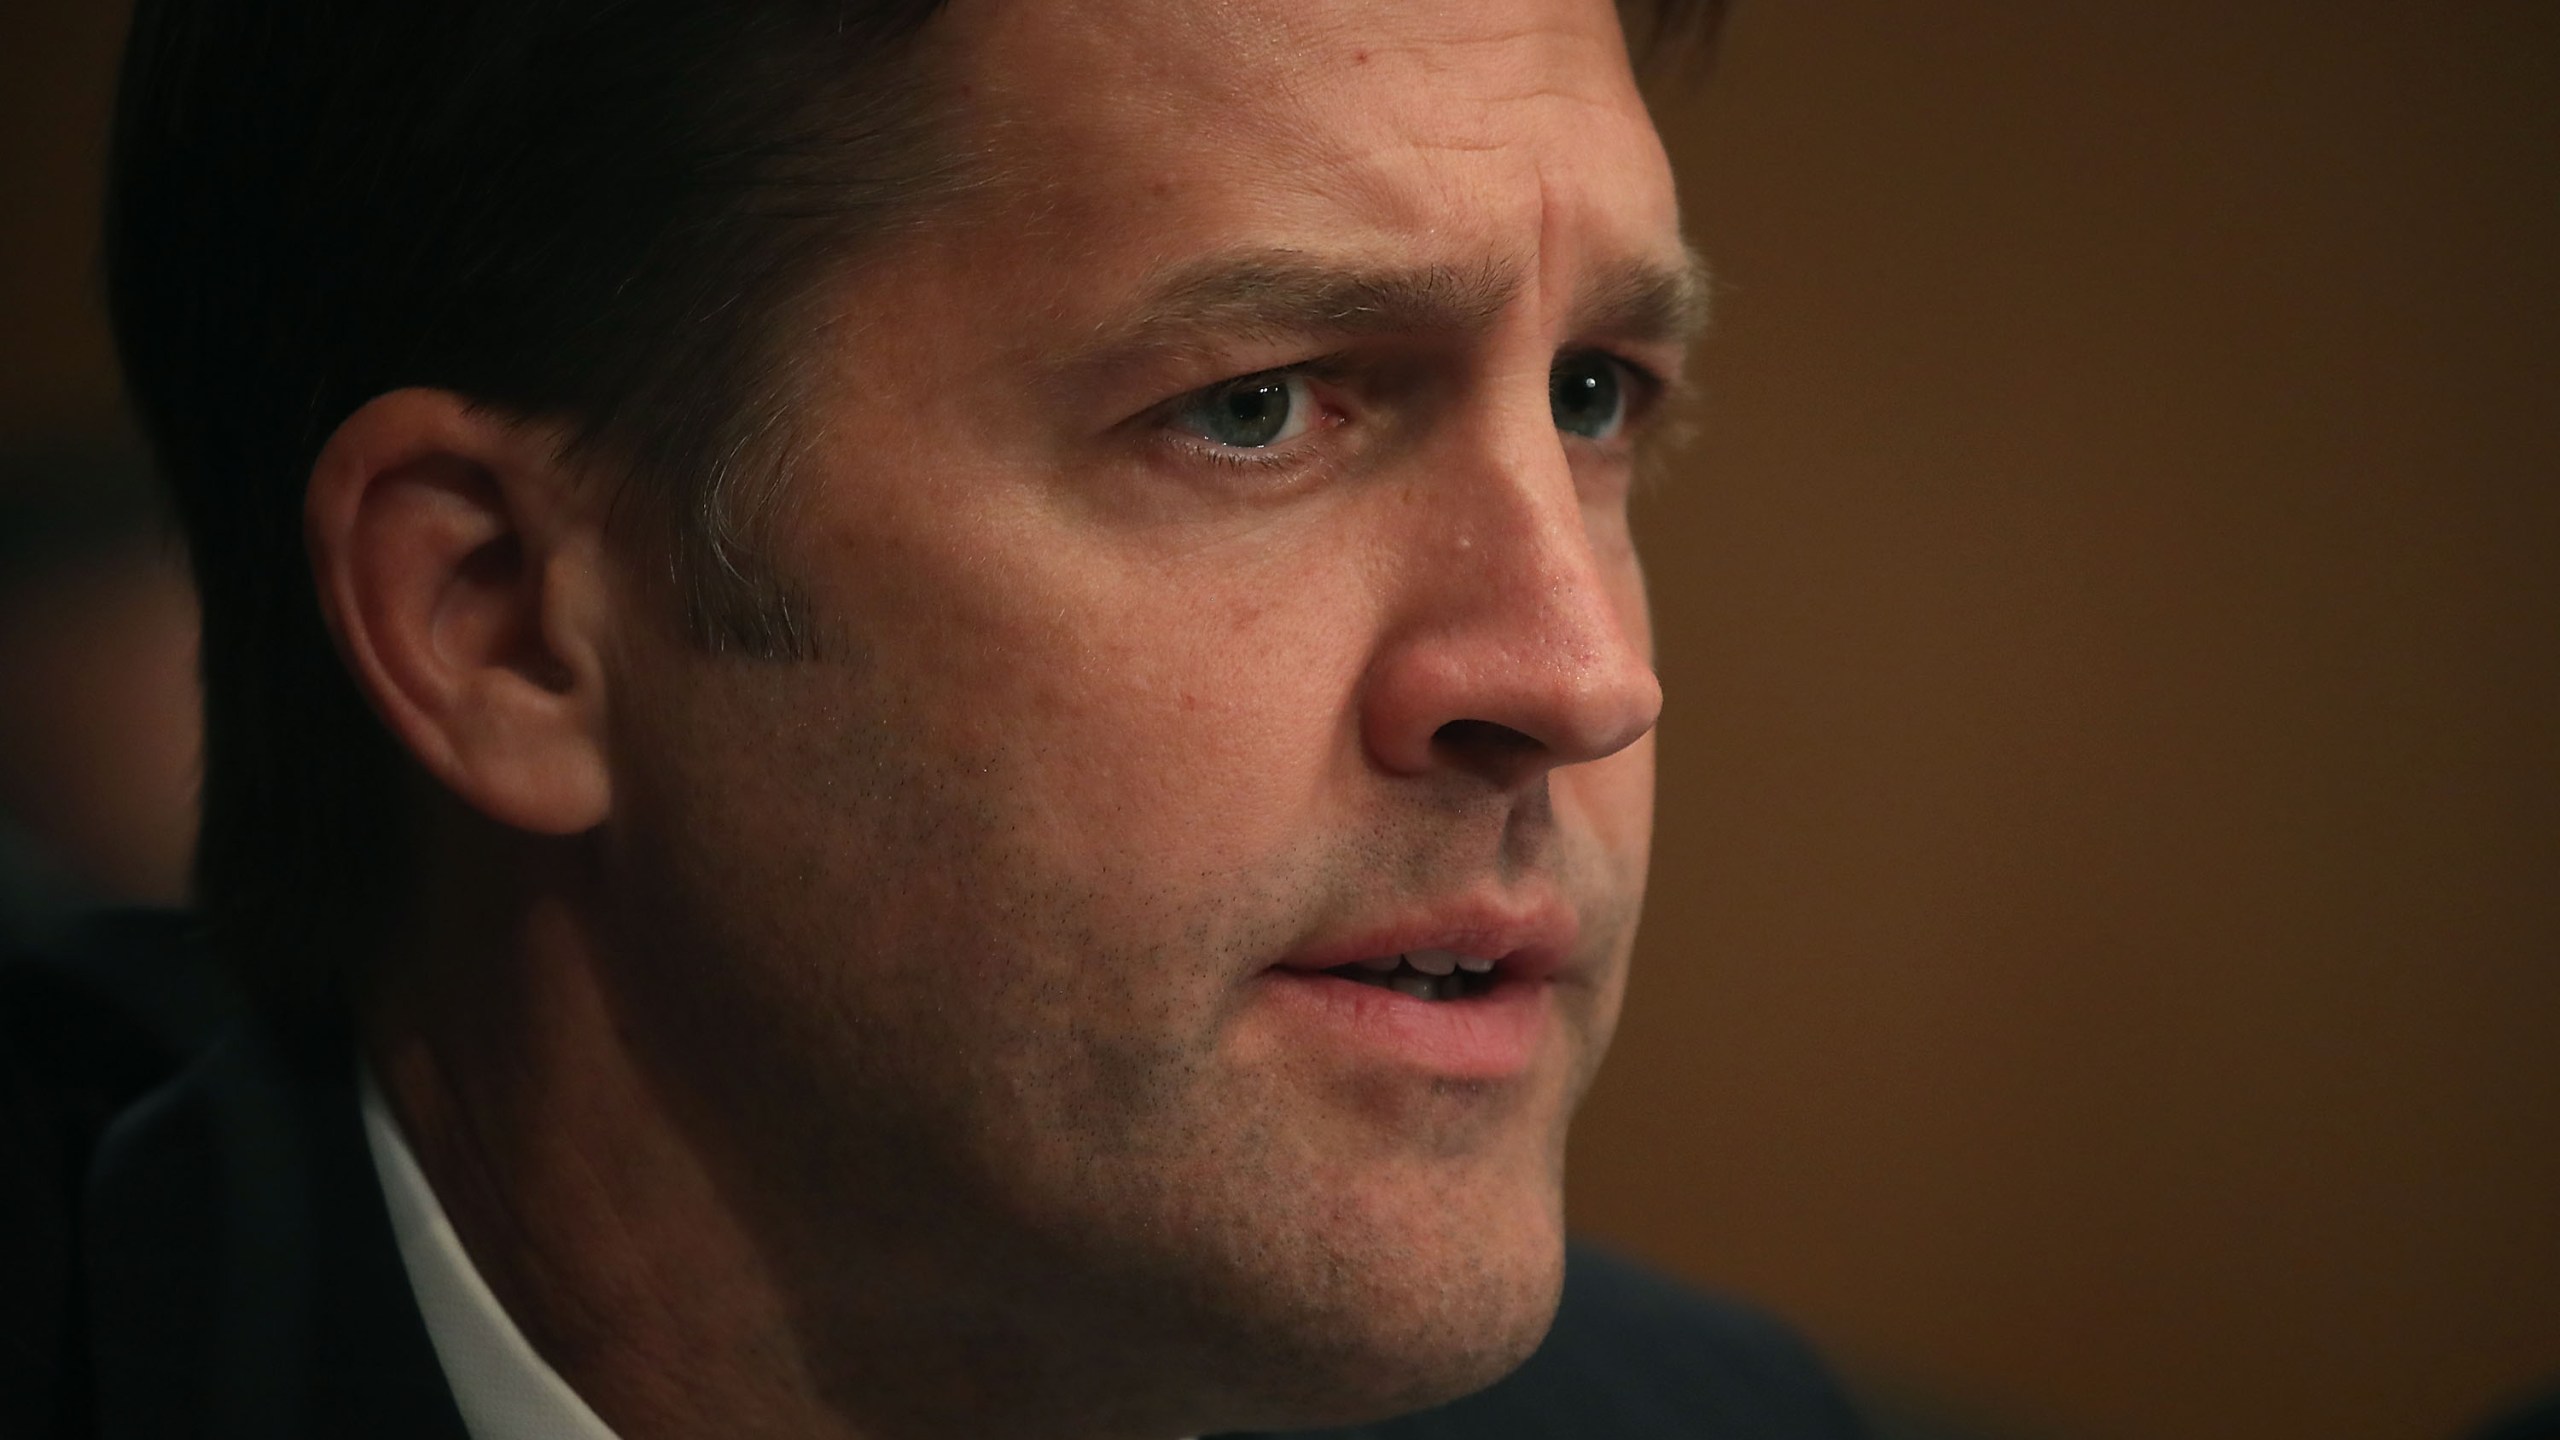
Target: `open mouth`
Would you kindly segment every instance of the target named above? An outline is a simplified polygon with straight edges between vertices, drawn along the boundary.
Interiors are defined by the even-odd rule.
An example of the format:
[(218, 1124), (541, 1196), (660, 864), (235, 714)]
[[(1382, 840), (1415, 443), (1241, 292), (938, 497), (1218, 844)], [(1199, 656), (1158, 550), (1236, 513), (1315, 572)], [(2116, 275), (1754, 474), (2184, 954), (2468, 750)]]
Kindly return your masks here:
[(1383, 1061), (1389, 1072), (1478, 1081), (1513, 1081), (1530, 1074), (1568, 1024), (1555, 994), (1572, 938), (1569, 912), (1553, 911), (1539, 923), (1416, 923), (1399, 934), (1385, 927), (1302, 951), (1267, 970), (1257, 993), (1270, 1001), (1274, 1022), (1294, 1027), (1290, 1041), (1356, 1057), (1362, 1067)]
[(1498, 983), (1498, 961), (1444, 950), (1419, 950), (1365, 959), (1318, 972), (1354, 982), (1389, 989), (1413, 998), (1429, 1001), (1465, 1000), (1488, 993)]

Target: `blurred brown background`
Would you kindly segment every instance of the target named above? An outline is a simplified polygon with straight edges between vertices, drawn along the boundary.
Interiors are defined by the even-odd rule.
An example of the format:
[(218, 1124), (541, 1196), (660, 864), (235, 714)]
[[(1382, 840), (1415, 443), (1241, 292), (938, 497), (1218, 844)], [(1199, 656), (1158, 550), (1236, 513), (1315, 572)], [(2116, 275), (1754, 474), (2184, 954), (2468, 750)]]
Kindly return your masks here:
[[(1671, 700), (1657, 884), (1634, 1005), (1580, 1139), (1574, 1200), (1583, 1227), (1788, 1313), (1903, 1414), (2024, 1437), (2443, 1437), (2560, 1372), (2560, 332), (2560, 6), (2277, 2), (2066, 7), (1945, 1), (1743, 6), (1710, 89), (1665, 117), (1698, 238), (1724, 277), (1700, 446), (1645, 507)], [(175, 884), (186, 770), (184, 609), (164, 557), (132, 522), (91, 259), (99, 138), (120, 15), (79, 0), (12, 0), (0, 9), (0, 494), (28, 535), (0, 582), (0, 809), (98, 891), (154, 894)]]

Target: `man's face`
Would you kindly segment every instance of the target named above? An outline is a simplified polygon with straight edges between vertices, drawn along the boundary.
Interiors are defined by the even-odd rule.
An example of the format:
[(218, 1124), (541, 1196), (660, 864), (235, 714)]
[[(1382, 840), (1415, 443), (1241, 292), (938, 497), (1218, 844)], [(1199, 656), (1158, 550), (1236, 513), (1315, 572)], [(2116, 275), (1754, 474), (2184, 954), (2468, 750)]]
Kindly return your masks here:
[(936, 23), (980, 185), (877, 251), (836, 295), (807, 456), (775, 557), (820, 617), (822, 659), (781, 665), (710, 657), (651, 636), (623, 651), (605, 875), (630, 955), (632, 1030), (753, 1209), (810, 1356), (974, 1340), (1014, 1356), (1025, 1388), (1076, 1376), (1133, 1425), (1342, 1420), (1428, 1402), (1493, 1380), (1542, 1335), (1559, 1283), (1564, 1128), (1613, 1028), (1646, 865), (1658, 690), (1626, 505), (1634, 454), (1692, 298), (1669, 177), (1607, 4), (1566, 1), (963, 4)]

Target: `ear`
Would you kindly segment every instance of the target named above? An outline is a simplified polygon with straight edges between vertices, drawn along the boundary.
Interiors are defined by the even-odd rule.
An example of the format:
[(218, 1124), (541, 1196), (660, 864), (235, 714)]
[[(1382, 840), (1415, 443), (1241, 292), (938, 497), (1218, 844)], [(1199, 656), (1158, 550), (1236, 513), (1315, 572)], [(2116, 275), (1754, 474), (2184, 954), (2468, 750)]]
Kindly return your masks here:
[(340, 425), (318, 456), (306, 495), (306, 541), (323, 614), (357, 683), (386, 725), (426, 770), (465, 802), (500, 823), (541, 834), (572, 834), (602, 823), (612, 802), (604, 732), (606, 627), (612, 620), (600, 508), (563, 459), (560, 433), (482, 409), (449, 392), (409, 388), (375, 398)]

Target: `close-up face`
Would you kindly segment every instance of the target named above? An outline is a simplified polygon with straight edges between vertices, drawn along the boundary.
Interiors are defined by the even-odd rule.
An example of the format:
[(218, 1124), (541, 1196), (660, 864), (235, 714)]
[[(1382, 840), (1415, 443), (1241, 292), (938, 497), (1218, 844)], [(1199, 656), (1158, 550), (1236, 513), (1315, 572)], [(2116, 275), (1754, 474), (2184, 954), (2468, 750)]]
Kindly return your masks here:
[(1667, 167), (1632, 81), (1614, 11), (1596, 0), (1078, 5), (962, 2), (935, 28), (975, 183), (873, 252), (835, 292), (801, 425), (809, 441), (771, 557), (818, 618), (818, 659), (785, 663), (713, 656), (636, 625), (614, 660), (614, 805), (601, 862), (627, 955), (629, 1029), (753, 1208), (815, 1368), (869, 1322), (862, 1301), (897, 1294), (909, 1339), (1035, 1337), (1139, 1422), (1342, 1421), (1433, 1401), (1495, 1379), (1544, 1333), (1560, 1281), (1565, 1124), (1612, 1033), (1645, 878), (1659, 692), (1627, 497), (1697, 309)]

